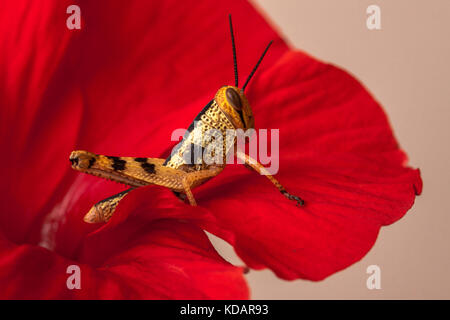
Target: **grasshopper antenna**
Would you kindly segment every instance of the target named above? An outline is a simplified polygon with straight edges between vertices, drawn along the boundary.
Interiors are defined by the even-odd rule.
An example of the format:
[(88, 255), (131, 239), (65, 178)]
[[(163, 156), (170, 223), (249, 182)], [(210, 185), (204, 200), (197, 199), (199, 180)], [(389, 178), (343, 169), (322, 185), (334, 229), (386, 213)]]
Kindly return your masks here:
[(233, 29), (232, 22), (231, 14), (229, 14), (229, 21), (232, 44), (233, 54), (234, 67), (235, 83), (235, 87), (238, 87), (238, 77), (237, 60), (236, 51), (234, 35)]
[(242, 89), (243, 90), (245, 90), (246, 87), (252, 77), (256, 71), (263, 59), (266, 53), (273, 42), (273, 40), (269, 42), (269, 43), (262, 54), (260, 58), (256, 64), (254, 68), (248, 77)]

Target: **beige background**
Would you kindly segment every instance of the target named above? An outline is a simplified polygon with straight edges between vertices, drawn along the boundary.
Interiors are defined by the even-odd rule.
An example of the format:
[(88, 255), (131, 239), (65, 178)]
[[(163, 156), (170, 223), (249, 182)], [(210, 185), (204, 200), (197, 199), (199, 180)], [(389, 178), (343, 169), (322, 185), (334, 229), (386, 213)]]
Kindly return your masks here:
[[(348, 70), (364, 83), (385, 108), (400, 144), (409, 154), (411, 165), (421, 168), (425, 189), (414, 206), (405, 217), (393, 225), (383, 228), (373, 249), (358, 263), (320, 282), (313, 282), (300, 280), (289, 282), (278, 279), (269, 271), (251, 271), (247, 278), (250, 284), (253, 299), (450, 299), (450, 176), (449, 172), (450, 108), (450, 0), (255, 0), (255, 5), (264, 11), (272, 22), (293, 46), (300, 48), (323, 60), (332, 62)], [(370, 31), (366, 27), (366, 9), (371, 3), (381, 7), (381, 30)], [(381, 290), (368, 290), (366, 286), (367, 276), (366, 269), (371, 263), (381, 267)], [(239, 262), (232, 249), (221, 241), (214, 239), (219, 251), (232, 262)]]

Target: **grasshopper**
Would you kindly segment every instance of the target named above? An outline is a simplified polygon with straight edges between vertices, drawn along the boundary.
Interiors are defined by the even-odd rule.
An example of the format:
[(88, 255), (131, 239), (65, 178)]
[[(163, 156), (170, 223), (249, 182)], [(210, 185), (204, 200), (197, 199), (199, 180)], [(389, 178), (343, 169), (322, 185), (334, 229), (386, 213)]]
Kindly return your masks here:
[[(232, 43), (235, 79), (235, 86), (222, 86), (213, 98), (196, 117), (187, 130), (183, 138), (174, 148), (171, 155), (167, 159), (153, 158), (105, 156), (85, 151), (73, 151), (69, 158), (73, 169), (128, 185), (131, 188), (103, 200), (94, 205), (84, 217), (84, 221), (90, 223), (105, 222), (110, 219), (120, 201), (131, 191), (136, 188), (152, 184), (167, 187), (182, 201), (188, 200), (192, 206), (196, 206), (196, 201), (191, 190), (218, 175), (224, 168), (227, 162), (208, 164), (202, 159), (193, 159), (194, 149), (200, 147), (204, 149), (219, 142), (211, 137), (199, 141), (195, 138), (209, 130), (218, 130), (226, 137), (226, 130), (247, 129), (254, 128), (254, 120), (252, 112), (244, 91), (272, 43), (270, 41), (241, 89), (238, 86), (238, 76), (236, 51), (232, 21), (230, 14), (229, 23)], [(266, 168), (254, 159), (236, 148), (236, 137), (230, 137), (224, 146), (218, 147), (223, 153), (222, 159), (226, 159), (230, 151), (234, 150), (237, 157), (249, 168), (267, 177), (274, 185), (287, 199), (296, 201), (297, 205), (304, 206), (304, 201), (299, 197), (291, 194), (270, 174)]]

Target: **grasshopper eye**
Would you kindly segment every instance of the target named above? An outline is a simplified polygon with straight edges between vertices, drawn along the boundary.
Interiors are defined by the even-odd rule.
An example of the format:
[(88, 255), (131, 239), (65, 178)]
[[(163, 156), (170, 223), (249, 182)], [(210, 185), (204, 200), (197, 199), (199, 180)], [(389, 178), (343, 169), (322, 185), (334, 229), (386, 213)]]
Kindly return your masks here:
[(242, 108), (242, 103), (239, 94), (232, 88), (228, 88), (226, 91), (226, 97), (231, 106), (237, 110), (241, 110)]

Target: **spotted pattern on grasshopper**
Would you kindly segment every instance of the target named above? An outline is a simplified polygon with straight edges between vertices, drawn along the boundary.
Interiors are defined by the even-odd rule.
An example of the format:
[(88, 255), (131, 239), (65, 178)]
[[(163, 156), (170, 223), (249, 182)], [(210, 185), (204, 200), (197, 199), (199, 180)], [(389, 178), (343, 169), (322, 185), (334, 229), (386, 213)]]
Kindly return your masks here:
[[(272, 42), (269, 43), (242, 88), (238, 88), (238, 77), (235, 44), (231, 16), (229, 18), (233, 50), (235, 78), (235, 86), (222, 86), (213, 98), (203, 109), (192, 122), (182, 140), (176, 145), (168, 159), (150, 158), (119, 157), (99, 155), (85, 151), (73, 151), (69, 158), (72, 164), (72, 168), (82, 172), (119, 182), (127, 185), (131, 188), (101, 201), (93, 206), (83, 219), (88, 223), (107, 222), (111, 217), (120, 201), (131, 191), (136, 188), (152, 184), (166, 187), (172, 190), (177, 197), (183, 201), (187, 198), (192, 207), (197, 205), (191, 190), (219, 174), (225, 167), (228, 154), (231, 150), (235, 151), (237, 157), (253, 170), (266, 176), (278, 189), (282, 194), (290, 200), (295, 200), (299, 206), (305, 204), (302, 199), (287, 192), (285, 188), (258, 162), (236, 148), (236, 136), (227, 135), (228, 130), (241, 129), (245, 130), (254, 128), (253, 114), (247, 99), (244, 94), (244, 90), (264, 57)], [(218, 130), (224, 138), (220, 149), (222, 153), (223, 162), (210, 164), (205, 162), (203, 158), (195, 159), (195, 148), (204, 149), (211, 145), (216, 147), (217, 141), (212, 139), (205, 139), (205, 133), (212, 130)], [(197, 137), (203, 137), (199, 141)]]

